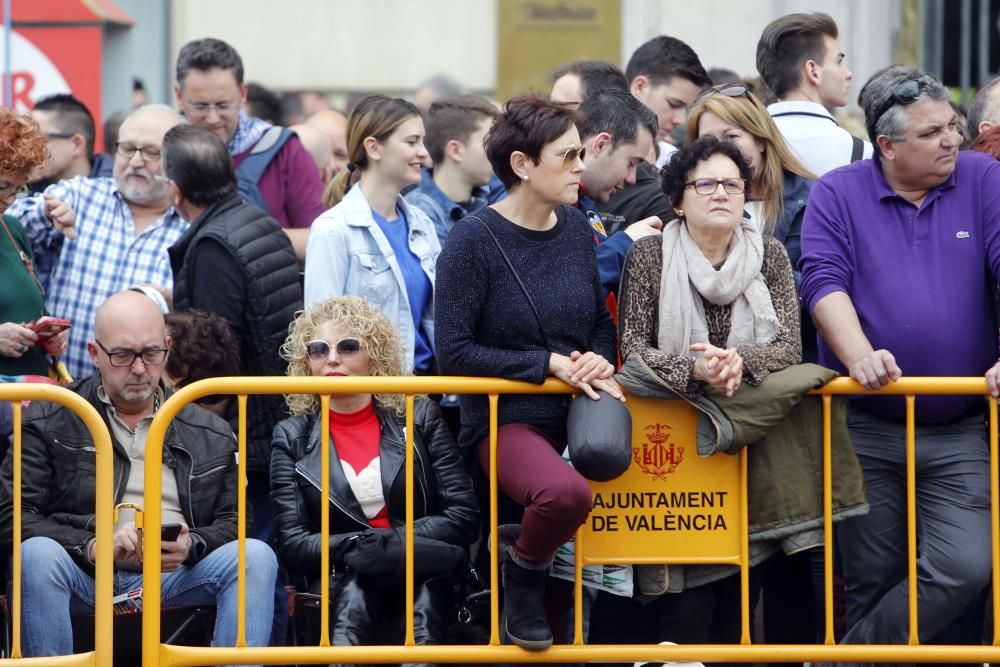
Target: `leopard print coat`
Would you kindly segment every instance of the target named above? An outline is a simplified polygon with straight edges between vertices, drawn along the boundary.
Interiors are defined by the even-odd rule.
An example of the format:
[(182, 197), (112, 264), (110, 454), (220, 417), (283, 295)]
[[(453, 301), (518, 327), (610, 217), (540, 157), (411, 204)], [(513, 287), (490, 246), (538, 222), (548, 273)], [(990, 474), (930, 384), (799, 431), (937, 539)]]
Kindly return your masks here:
[[(659, 317), (658, 312), (663, 257), (661, 238), (657, 236), (641, 238), (630, 249), (623, 270), (619, 300), (620, 348), (623, 362), (631, 354), (639, 354), (645, 363), (676, 393), (693, 397), (699, 395), (706, 385), (693, 377), (695, 357), (663, 353), (657, 349)], [(790, 262), (782, 244), (773, 238), (766, 238), (761, 273), (770, 292), (779, 323), (778, 334), (770, 344), (761, 347), (741, 346), (738, 350), (744, 361), (744, 382), (756, 386), (770, 373), (801, 362), (800, 309)], [(721, 348), (726, 346), (731, 324), (731, 305), (714, 305), (702, 298), (711, 344)]]

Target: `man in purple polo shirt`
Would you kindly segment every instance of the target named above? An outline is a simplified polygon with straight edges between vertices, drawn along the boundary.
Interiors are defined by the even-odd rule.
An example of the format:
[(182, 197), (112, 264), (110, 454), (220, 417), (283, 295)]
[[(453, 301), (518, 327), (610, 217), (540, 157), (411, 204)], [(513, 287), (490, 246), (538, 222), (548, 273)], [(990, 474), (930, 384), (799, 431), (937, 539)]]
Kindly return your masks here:
[[(820, 330), (820, 363), (842, 370), (868, 389), (877, 389), (905, 374), (916, 376), (976, 376), (985, 373), (990, 390), (997, 396), (997, 340), (990, 299), (1000, 267), (1000, 163), (985, 155), (957, 152), (961, 141), (948, 90), (931, 74), (898, 65), (875, 75), (860, 93), (868, 132), (875, 141), (875, 157), (833, 170), (815, 183), (802, 227), (801, 294)], [(982, 625), (952, 622), (974, 603), (990, 579), (991, 549), (989, 471), (983, 398), (974, 396), (929, 396), (916, 399), (917, 512), (920, 532), (917, 565), (920, 642), (979, 643)], [(852, 400), (848, 424), (864, 472), (871, 512), (842, 523), (838, 535), (847, 586), (848, 631), (844, 643), (896, 644), (908, 641), (908, 614), (905, 464), (905, 410), (903, 397), (869, 397)], [(960, 638), (952, 632), (958, 626), (968, 633)]]
[[(225, 142), (238, 170), (271, 127), (267, 122), (248, 116), (243, 110), (247, 94), (242, 59), (234, 48), (222, 40), (207, 38), (189, 42), (182, 47), (177, 58), (175, 91), (178, 105), (188, 122), (212, 131)], [(297, 137), (292, 135), (274, 156), (257, 181), (257, 187), (269, 214), (279, 222), (291, 240), (299, 262), (304, 262), (310, 224), (327, 208), (321, 202), (323, 187), (319, 172), (313, 159)]]

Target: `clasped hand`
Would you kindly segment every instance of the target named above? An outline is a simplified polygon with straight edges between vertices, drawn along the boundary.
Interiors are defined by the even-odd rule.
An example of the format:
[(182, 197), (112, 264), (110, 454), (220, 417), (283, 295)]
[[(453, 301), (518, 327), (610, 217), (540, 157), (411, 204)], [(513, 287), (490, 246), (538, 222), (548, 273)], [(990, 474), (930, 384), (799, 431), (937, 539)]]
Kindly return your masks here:
[(700, 354), (695, 361), (693, 372), (694, 378), (707, 383), (717, 391), (729, 397), (738, 389), (742, 381), (744, 367), (742, 358), (735, 348), (722, 349), (707, 343), (695, 343), (690, 346), (690, 350)]
[(556, 353), (550, 353), (549, 370), (552, 375), (572, 386), (579, 388), (593, 400), (600, 400), (596, 390), (603, 390), (616, 399), (624, 402), (625, 398), (619, 385), (613, 378), (615, 368), (613, 364), (600, 355), (593, 352), (584, 352), (574, 351), (567, 356)]

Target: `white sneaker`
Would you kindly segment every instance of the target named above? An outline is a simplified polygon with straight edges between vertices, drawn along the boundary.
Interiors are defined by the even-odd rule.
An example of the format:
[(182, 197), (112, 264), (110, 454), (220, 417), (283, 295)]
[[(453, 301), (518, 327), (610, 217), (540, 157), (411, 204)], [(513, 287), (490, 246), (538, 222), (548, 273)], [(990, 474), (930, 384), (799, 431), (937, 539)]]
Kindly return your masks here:
[[(697, 662), (669, 662), (665, 663), (653, 662), (636, 662), (633, 667), (648, 667), (656, 665), (673, 665), (677, 667), (705, 667), (703, 663)], [(660, 643), (660, 645), (676, 645), (674, 642), (665, 641)]]

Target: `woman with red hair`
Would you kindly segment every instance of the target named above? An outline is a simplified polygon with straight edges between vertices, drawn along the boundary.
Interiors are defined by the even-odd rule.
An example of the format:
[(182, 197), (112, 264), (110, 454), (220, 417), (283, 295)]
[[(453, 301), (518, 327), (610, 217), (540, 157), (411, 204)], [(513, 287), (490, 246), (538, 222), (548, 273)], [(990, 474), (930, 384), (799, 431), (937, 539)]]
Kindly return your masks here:
[(17, 219), (4, 214), (20, 192), (24, 191), (25, 185), (32, 172), (44, 163), (47, 157), (47, 138), (30, 116), (15, 113), (5, 108), (0, 108), (0, 219), (0, 333), (0, 375), (46, 374), (46, 354), (58, 355), (65, 349), (68, 337), (66, 331), (44, 339), (28, 326), (44, 314), (44, 290), (34, 270), (30, 245), (24, 229)]

